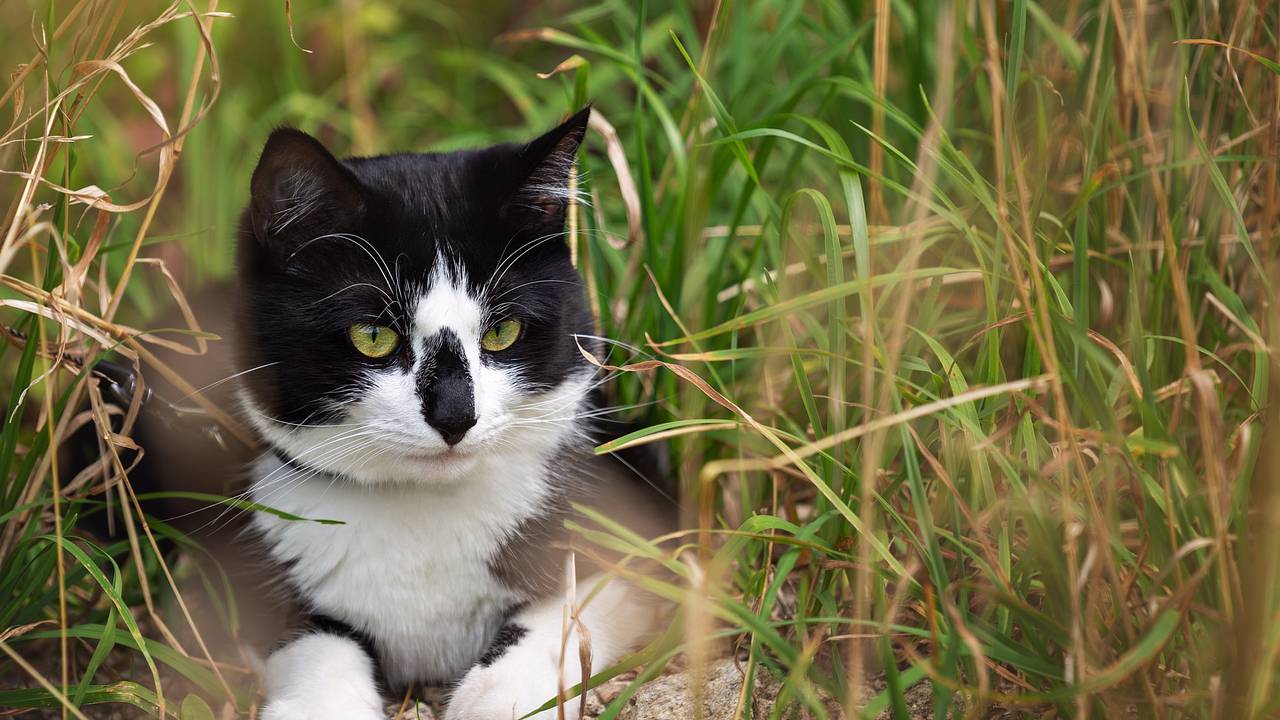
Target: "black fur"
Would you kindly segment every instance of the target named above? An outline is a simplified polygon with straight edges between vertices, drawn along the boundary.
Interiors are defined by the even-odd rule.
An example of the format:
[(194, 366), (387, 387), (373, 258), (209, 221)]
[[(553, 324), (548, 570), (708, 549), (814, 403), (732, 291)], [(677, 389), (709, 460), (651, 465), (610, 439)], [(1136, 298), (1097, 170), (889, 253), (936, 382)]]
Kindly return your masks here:
[(516, 644), (527, 635), (528, 629), (518, 624), (508, 622), (497, 633), (487, 649), (476, 663), (484, 668), (491, 665), (503, 656), (509, 648)]
[(422, 413), (426, 421), (441, 434), (442, 438), (450, 445), (455, 445), (476, 422), (473, 384), (461, 341), (452, 330), (445, 328), (430, 340), (428, 351), (435, 361), (420, 368), (417, 380), (418, 393), (422, 400)]

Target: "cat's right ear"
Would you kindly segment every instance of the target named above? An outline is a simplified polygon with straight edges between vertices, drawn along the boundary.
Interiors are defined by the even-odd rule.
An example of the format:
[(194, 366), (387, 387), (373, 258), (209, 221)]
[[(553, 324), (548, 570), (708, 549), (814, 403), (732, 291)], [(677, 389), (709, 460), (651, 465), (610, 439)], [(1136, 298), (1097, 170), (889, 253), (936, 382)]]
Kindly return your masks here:
[(251, 221), (255, 238), (266, 247), (291, 252), (303, 243), (324, 234), (352, 229), (365, 211), (365, 199), (359, 181), (317, 139), (299, 130), (281, 127), (270, 135), (251, 180)]

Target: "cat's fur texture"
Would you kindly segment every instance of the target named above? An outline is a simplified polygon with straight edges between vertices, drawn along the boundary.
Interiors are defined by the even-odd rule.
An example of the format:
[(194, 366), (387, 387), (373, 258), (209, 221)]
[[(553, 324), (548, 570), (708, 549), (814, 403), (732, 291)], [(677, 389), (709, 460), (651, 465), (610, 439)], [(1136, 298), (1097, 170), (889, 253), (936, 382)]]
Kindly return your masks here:
[[(664, 505), (591, 454), (593, 391), (599, 377), (579, 348), (592, 349), (593, 322), (563, 236), (571, 166), (587, 128), (588, 109), (533, 142), (463, 152), (335, 159), (318, 141), (296, 130), (278, 130), (269, 138), (252, 181), (252, 198), (239, 234), (237, 322), (239, 366), (247, 371), (239, 394), (244, 413), (269, 449), (253, 464), (253, 500), (302, 517), (340, 520), (343, 525), (290, 521), (262, 512), (254, 518), (255, 529), (308, 621), (267, 659), (264, 719), (382, 718), (383, 693), (416, 684), (454, 684), (447, 719), (508, 720), (527, 714), (583, 678), (576, 630), (565, 633), (566, 580), (563, 523), (573, 500), (627, 510), (641, 530), (660, 530)], [(654, 624), (656, 607), (623, 582), (609, 579), (579, 614), (590, 640), (592, 669), (598, 672), (633, 647)], [(347, 332), (357, 322), (389, 326), (401, 337), (399, 349), (380, 360), (358, 353)], [(521, 336), (509, 349), (491, 353), (480, 346), (485, 330), (510, 317), (522, 322)], [(575, 586), (579, 604), (604, 576), (583, 573)], [(576, 717), (577, 699), (565, 706)]]

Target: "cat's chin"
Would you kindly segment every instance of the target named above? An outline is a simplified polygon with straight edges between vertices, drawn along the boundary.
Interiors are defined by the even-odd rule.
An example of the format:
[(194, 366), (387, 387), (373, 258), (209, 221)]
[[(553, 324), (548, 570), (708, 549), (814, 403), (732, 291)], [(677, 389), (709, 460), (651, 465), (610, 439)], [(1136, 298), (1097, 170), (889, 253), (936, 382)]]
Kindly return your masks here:
[(415, 481), (450, 483), (463, 479), (476, 465), (480, 457), (478, 453), (454, 448), (434, 452), (428, 451), (407, 453), (401, 456), (401, 463)]

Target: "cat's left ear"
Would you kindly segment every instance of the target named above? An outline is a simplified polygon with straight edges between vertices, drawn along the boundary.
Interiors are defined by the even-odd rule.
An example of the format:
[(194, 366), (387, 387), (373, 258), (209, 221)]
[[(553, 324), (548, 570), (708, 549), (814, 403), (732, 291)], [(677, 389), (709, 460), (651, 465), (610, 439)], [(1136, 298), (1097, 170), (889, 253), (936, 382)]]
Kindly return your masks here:
[(524, 220), (535, 222), (548, 222), (561, 221), (571, 195), (570, 177), (578, 150), (585, 136), (591, 111), (590, 104), (557, 127), (534, 140), (520, 150), (520, 173), (522, 177), (516, 188), (507, 201), (504, 212), (522, 215)]
[(365, 212), (365, 199), (357, 178), (316, 139), (302, 131), (290, 128), (279, 128), (270, 135), (252, 176), (250, 215), (254, 234), (263, 245), (286, 253), (295, 250), (299, 244), (325, 232), (336, 232), (353, 228)]

